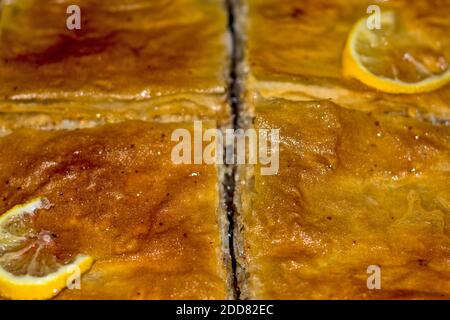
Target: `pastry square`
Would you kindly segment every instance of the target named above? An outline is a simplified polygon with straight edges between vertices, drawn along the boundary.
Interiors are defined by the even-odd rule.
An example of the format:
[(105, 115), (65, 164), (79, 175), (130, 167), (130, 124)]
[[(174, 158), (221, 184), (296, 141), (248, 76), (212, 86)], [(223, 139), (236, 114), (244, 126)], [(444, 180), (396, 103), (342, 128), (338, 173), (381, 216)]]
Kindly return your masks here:
[(74, 1), (38, 0), (11, 0), (3, 3), (0, 27), (0, 79), (1, 83), (0, 96), (3, 100), (30, 100), (35, 99), (101, 101), (114, 99), (121, 100), (139, 100), (160, 97), (171, 97), (195, 100), (197, 95), (211, 95), (217, 99), (215, 107), (220, 103), (220, 110), (210, 107), (213, 114), (227, 113), (226, 94), (230, 54), (226, 12), (221, 1), (185, 0), (116, 0), (112, 1), (92, 0), (82, 0), (75, 2), (80, 9), (81, 29), (68, 30), (66, 23), (70, 15), (65, 11)]
[(450, 127), (435, 125), (407, 117), (350, 110), (325, 101), (295, 102), (281, 99), (257, 100), (254, 129), (280, 129), (279, 160), (279, 175), (261, 175), (260, 166), (241, 167), (237, 203), (238, 211), (235, 243), (239, 270), (239, 282), (242, 298), (271, 299), (369, 299), (450, 298), (450, 157)]
[(77, 253), (92, 256), (95, 260), (92, 268), (81, 277), (81, 289), (65, 289), (55, 298), (66, 299), (224, 299), (232, 295), (228, 280), (228, 262), (226, 213), (222, 213), (222, 202), (220, 195), (219, 169), (213, 165), (175, 165), (171, 160), (171, 151), (176, 142), (171, 142), (171, 134), (175, 129), (184, 128), (192, 132), (192, 124), (149, 123), (140, 121), (127, 121), (88, 129), (39, 131), (34, 129), (20, 129), (0, 139), (0, 175), (1, 213), (5, 212), (14, 206), (38, 197), (45, 197), (52, 206), (48, 209), (35, 212), (34, 230), (43, 230), (52, 235), (49, 249), (60, 259), (70, 261)]
[(450, 2), (446, 0), (442, 1), (414, 1), (400, 0), (377, 2), (362, 0), (306, 0), (302, 1), (284, 0), (246, 0), (241, 2), (247, 14), (241, 14), (239, 25), (241, 32), (245, 33), (243, 44), (245, 53), (245, 60), (241, 65), (241, 71), (247, 83), (246, 89), (250, 95), (257, 92), (266, 97), (280, 97), (295, 100), (311, 100), (330, 99), (341, 106), (354, 109), (370, 111), (390, 111), (431, 118), (450, 119), (450, 84), (435, 91), (419, 94), (389, 94), (368, 87), (356, 80), (343, 77), (342, 66), (342, 55), (347, 37), (354, 24), (361, 18), (368, 16), (367, 10), (370, 5), (377, 4), (382, 12), (395, 11), (414, 34), (417, 40), (427, 44), (438, 52), (450, 53), (450, 41), (447, 34), (450, 29)]

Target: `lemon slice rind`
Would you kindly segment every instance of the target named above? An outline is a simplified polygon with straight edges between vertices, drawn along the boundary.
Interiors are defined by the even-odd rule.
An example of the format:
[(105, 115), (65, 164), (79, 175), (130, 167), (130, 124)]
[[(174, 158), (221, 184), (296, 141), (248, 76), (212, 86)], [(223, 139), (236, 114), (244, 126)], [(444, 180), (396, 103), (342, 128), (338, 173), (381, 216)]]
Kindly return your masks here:
[[(366, 85), (387, 93), (409, 94), (434, 91), (450, 82), (450, 69), (440, 75), (434, 75), (420, 81), (411, 83), (396, 79), (392, 79), (374, 74), (368, 70), (360, 60), (359, 55), (355, 48), (355, 44), (357, 43), (357, 39), (363, 28), (366, 28), (366, 18), (364, 17), (359, 20), (352, 29), (348, 37), (343, 54), (343, 74), (347, 77), (352, 77), (357, 79)], [(382, 21), (391, 20), (396, 18), (393, 12), (387, 12), (382, 14)]]
[(24, 276), (16, 276), (1, 268), (0, 269), (0, 296), (11, 299), (18, 300), (42, 300), (52, 298), (68, 285), (68, 282), (71, 277), (76, 274), (81, 274), (89, 270), (93, 263), (93, 257), (82, 255), (78, 255), (72, 263), (63, 266), (55, 272), (43, 277), (36, 277), (28, 275)]
[[(17, 276), (0, 267), (0, 296), (8, 299), (25, 300), (37, 299), (35, 300), (50, 299), (56, 295), (67, 286), (70, 279), (75, 275), (80, 275), (89, 270), (95, 260), (91, 257), (86, 255), (77, 255), (75, 259), (71, 263), (59, 267), (58, 270), (42, 277), (37, 277), (29, 275), (25, 275)], [(20, 216), (34, 213), (37, 210), (50, 207), (47, 198), (38, 197), (24, 204), (14, 206), (0, 217), (0, 232), (6, 232), (1, 230), (8, 220), (16, 216)]]

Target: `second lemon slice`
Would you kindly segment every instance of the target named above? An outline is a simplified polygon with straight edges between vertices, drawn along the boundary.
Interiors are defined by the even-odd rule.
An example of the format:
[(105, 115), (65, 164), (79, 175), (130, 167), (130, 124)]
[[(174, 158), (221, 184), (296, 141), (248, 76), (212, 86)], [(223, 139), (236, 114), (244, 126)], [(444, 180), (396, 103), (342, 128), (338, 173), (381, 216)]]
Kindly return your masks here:
[(348, 37), (343, 56), (343, 71), (345, 76), (355, 78), (369, 86), (388, 93), (416, 93), (433, 91), (447, 84), (450, 80), (449, 52), (443, 52), (436, 45), (433, 49), (428, 42), (421, 41), (401, 22), (396, 13), (390, 11), (381, 14), (381, 28), (371, 30), (366, 25), (367, 18), (363, 18), (356, 23)]
[(33, 225), (34, 215), (37, 210), (49, 208), (49, 202), (44, 198), (36, 198), (22, 205), (17, 205), (2, 215), (0, 215), (0, 297), (11, 299), (45, 299), (52, 298), (68, 285), (72, 277), (80, 275), (88, 270), (93, 262), (92, 256), (78, 255), (71, 261), (61, 261), (54, 253), (55, 241), (51, 232), (46, 230), (34, 230)]

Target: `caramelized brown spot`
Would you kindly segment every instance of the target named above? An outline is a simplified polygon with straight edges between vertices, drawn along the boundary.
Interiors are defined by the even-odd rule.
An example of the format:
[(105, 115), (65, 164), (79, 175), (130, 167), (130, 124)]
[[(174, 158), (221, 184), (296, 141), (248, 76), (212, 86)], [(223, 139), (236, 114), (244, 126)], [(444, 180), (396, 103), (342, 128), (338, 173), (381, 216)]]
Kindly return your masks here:
[(291, 17), (296, 18), (304, 14), (304, 10), (300, 8), (296, 7), (292, 9)]
[(57, 43), (40, 52), (29, 54), (19, 55), (13, 59), (20, 62), (26, 62), (42, 65), (58, 63), (70, 57), (81, 57), (96, 54), (103, 52), (114, 44), (115, 32), (114, 32), (102, 37), (90, 37), (80, 36), (78, 32), (73, 35), (60, 35)]

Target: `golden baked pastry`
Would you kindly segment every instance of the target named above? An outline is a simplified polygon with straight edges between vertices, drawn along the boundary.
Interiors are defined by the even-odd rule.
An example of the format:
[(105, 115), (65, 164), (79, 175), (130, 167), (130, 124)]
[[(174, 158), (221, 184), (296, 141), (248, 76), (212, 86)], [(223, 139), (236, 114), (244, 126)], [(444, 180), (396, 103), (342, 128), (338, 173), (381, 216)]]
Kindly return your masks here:
[(228, 281), (228, 257), (226, 237), (222, 232), (226, 232), (226, 214), (222, 215), (218, 168), (210, 165), (175, 165), (171, 160), (171, 150), (175, 143), (171, 141), (171, 133), (178, 128), (192, 129), (192, 124), (155, 124), (138, 121), (128, 121), (89, 129), (44, 131), (29, 129), (18, 130), (0, 139), (0, 212), (5, 212), (14, 206), (38, 197), (45, 197), (49, 203), (48, 210), (40, 210), (35, 213), (34, 229), (47, 231), (52, 237), (48, 249), (63, 261), (70, 261), (78, 252), (90, 256), (95, 260), (92, 268), (82, 276), (80, 290), (63, 290), (58, 299), (226, 299), (230, 293)]
[[(0, 247), (0, 298), (113, 299), (223, 299), (236, 297), (254, 299), (450, 299), (450, 126), (450, 75), (450, 0), (395, 0), (376, 2), (396, 36), (388, 39), (380, 31), (374, 44), (385, 38), (388, 45), (374, 48), (363, 21), (372, 0), (110, 0), (79, 0), (82, 29), (67, 29), (69, 0), (0, 0)], [(192, 134), (192, 119), (205, 120), (205, 128), (230, 126), (233, 104), (236, 128), (281, 129), (278, 173), (262, 176), (262, 165), (176, 165), (171, 159), (173, 130), (186, 127)], [(81, 269), (81, 289), (65, 288), (66, 279), (75, 268)], [(234, 251), (230, 251), (226, 208), (235, 220)], [(408, 36), (390, 57), (403, 33), (396, 33), (397, 22)], [(404, 64), (409, 83), (390, 87), (388, 80), (403, 81)], [(431, 79), (424, 88), (413, 87), (424, 79)], [(233, 33), (227, 30), (227, 22), (236, 21)], [(237, 266), (236, 276), (230, 265), (233, 258)], [(236, 189), (230, 180), (236, 170)], [(234, 191), (235, 213), (230, 202)]]
[(195, 119), (209, 121), (213, 119), (217, 120), (220, 127), (230, 122), (229, 112), (221, 112), (231, 108), (215, 97), (208, 95), (197, 95), (188, 97), (180, 94), (175, 97), (162, 97), (139, 101), (106, 101), (90, 102), (73, 100), (69, 101), (53, 101), (45, 100), (15, 101), (11, 100), (0, 102), (0, 136), (19, 128), (34, 128), (38, 129), (53, 128), (60, 128), (65, 129), (72, 128), (89, 127), (104, 123), (113, 123), (125, 120), (141, 120), (155, 122), (182, 122), (191, 121)]
[[(295, 102), (281, 99), (257, 100), (254, 128), (280, 129), (279, 174), (264, 176), (260, 175), (260, 166), (241, 168), (236, 202), (239, 208), (236, 245), (241, 297), (261, 299), (321, 299), (450, 298), (450, 181), (450, 128), (390, 114), (370, 113), (343, 108), (327, 101)], [(381, 289), (369, 289), (368, 284), (373, 268), (380, 268)]]
[[(183, 0), (116, 0), (112, 1), (94, 0), (81, 0), (76, 3), (81, 11), (81, 29), (69, 30), (65, 24), (70, 15), (65, 12), (74, 1), (38, 0), (3, 1), (0, 25), (0, 99), (5, 100), (29, 100), (33, 99), (101, 101), (114, 99), (123, 100), (140, 100), (158, 97), (170, 97), (195, 101), (199, 94), (213, 97), (217, 100), (210, 107), (209, 112), (220, 117), (227, 116), (226, 89), (228, 76), (229, 52), (226, 12), (221, 1)], [(175, 107), (175, 113), (181, 111)]]
[(415, 41), (404, 53), (404, 60), (412, 57), (421, 45), (428, 47), (430, 64), (436, 57), (436, 62), (448, 68), (450, 64), (450, 39), (447, 34), (450, 29), (450, 2), (446, 0), (420, 0), (416, 1), (398, 0), (377, 2), (362, 0), (316, 0), (294, 1), (260, 0), (239, 1), (248, 8), (246, 16), (241, 9), (240, 28), (244, 34), (245, 60), (242, 64), (241, 73), (245, 73), (247, 85), (245, 89), (251, 94), (257, 92), (266, 97), (275, 96), (297, 100), (331, 99), (343, 107), (369, 111), (394, 111), (429, 117), (450, 119), (450, 84), (432, 92), (412, 95), (385, 93), (369, 87), (356, 80), (344, 77), (342, 69), (342, 57), (347, 38), (354, 25), (360, 18), (369, 17), (367, 11), (370, 5), (377, 5), (382, 13), (392, 11), (396, 13), (398, 19), (409, 31)]

